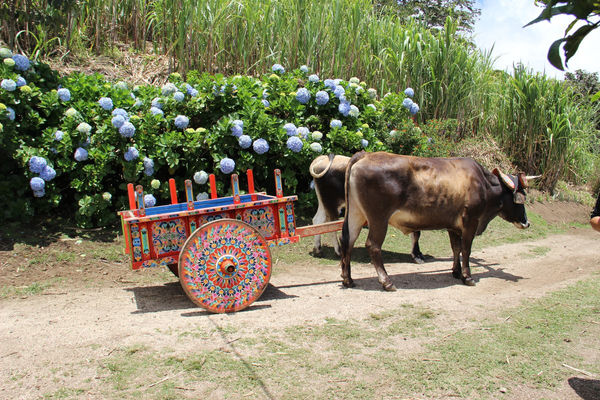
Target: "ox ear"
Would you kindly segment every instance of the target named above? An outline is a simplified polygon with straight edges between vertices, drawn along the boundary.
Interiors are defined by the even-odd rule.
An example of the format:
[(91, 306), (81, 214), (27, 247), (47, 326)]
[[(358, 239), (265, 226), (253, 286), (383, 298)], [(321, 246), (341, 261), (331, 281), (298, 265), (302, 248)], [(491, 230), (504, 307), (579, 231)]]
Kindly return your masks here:
[(528, 182), (527, 178), (529, 178), (522, 172), (521, 171), (518, 175), (518, 177), (521, 187), (525, 188), (524, 189), (528, 188)]
[(492, 172), (512, 191), (514, 192), (515, 190), (515, 184), (511, 178), (507, 175), (502, 172), (497, 168), (494, 168)]

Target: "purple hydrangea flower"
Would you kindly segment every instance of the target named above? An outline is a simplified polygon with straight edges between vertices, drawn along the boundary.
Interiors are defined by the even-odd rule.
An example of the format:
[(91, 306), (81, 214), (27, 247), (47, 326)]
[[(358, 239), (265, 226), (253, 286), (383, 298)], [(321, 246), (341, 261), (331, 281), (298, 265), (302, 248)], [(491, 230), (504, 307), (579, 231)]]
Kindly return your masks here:
[(410, 107), (410, 109), (409, 110), (412, 115), (414, 115), (418, 113), (420, 109), (418, 105), (419, 104), (413, 103)]
[(296, 136), (297, 134), (297, 130), (296, 126), (292, 123), (287, 123), (282, 127), (285, 129), (288, 136)]
[(58, 130), (54, 133), (54, 140), (59, 141), (61, 141), (63, 139), (64, 133), (62, 131)]
[(309, 79), (309, 82), (314, 83), (320, 82), (319, 81), (319, 76), (315, 74), (311, 74), (308, 79)]
[(30, 186), (33, 191), (39, 191), (44, 190), (45, 185), (45, 181), (42, 178), (38, 177), (32, 177), (30, 181)]
[(318, 91), (316, 94), (316, 101), (317, 105), (321, 106), (327, 104), (329, 100), (329, 94), (325, 91)]
[(88, 151), (81, 147), (78, 147), (75, 152), (74, 155), (75, 160), (79, 162), (87, 160), (88, 156)]
[(192, 91), (194, 90), (193, 86), (189, 85), (191, 84), (186, 83), (185, 86), (187, 95), (191, 95)]
[(343, 96), (345, 95), (345, 89), (341, 85), (337, 85), (334, 90), (334, 95), (339, 99)]
[[(136, 129), (134, 125), (130, 122), (129, 121), (125, 121), (119, 128), (119, 132), (122, 137), (129, 138), (134, 136)], [(120, 116), (118, 116), (113, 118), (113, 119), (118, 117)]]
[(183, 115), (179, 115), (175, 118), (174, 122), (175, 126), (179, 129), (186, 129), (189, 123), (189, 118)]
[(127, 111), (122, 108), (116, 108), (112, 111), (112, 115), (115, 116), (119, 115), (123, 117), (126, 120), (130, 119), (129, 118)]
[(235, 163), (232, 159), (225, 157), (220, 162), (220, 168), (223, 173), (228, 174), (229, 174), (234, 171), (235, 167)]
[(20, 71), (25, 71), (29, 69), (30, 67), (30, 62), (28, 58), (27, 57), (20, 54), (16, 54), (11, 58), (14, 60), (15, 64), (15, 69), (19, 70)]
[(0, 83), (0, 87), (5, 90), (11, 92), (15, 90), (16, 90), (16, 82), (11, 79), (3, 79)]
[(111, 98), (107, 97), (102, 97), (98, 100), (98, 104), (105, 110), (108, 111), (113, 109), (113, 102)]
[(253, 142), (253, 148), (256, 153), (260, 155), (266, 153), (269, 149), (269, 145), (267, 141), (265, 139), (259, 138)]
[(241, 135), (238, 140), (238, 142), (240, 146), (242, 149), (246, 149), (250, 147), (252, 144), (252, 140), (250, 136), (246, 135)]
[(193, 88), (189, 93), (189, 94), (191, 97), (195, 97), (198, 96), (199, 93), (198, 90), (197, 90)]
[(134, 147), (129, 147), (127, 151), (126, 151), (124, 155), (124, 159), (127, 161), (132, 161), (138, 158), (139, 156), (139, 151)]
[(8, 107), (6, 108), (6, 112), (8, 115), (8, 119), (12, 121), (14, 121), (16, 116), (15, 113), (14, 109), (10, 107)]
[(21, 87), (27, 84), (26, 80), (22, 77), (19, 75), (17, 78), (16, 82), (16, 86), (19, 87)]
[(410, 108), (413, 103), (413, 101), (409, 98), (405, 98), (402, 103), (402, 104), (405, 108), (410, 109)]
[(342, 122), (340, 120), (334, 119), (332, 121), (331, 119), (330, 126), (332, 128), (341, 128), (342, 126)]
[(310, 99), (311, 96), (309, 91), (305, 88), (300, 88), (297, 92), (296, 99), (302, 104), (307, 104)]
[(306, 127), (298, 127), (297, 130), (298, 136), (299, 136), (303, 139), (307, 139), (309, 134), (309, 129)]
[(144, 174), (148, 176), (152, 176), (154, 173), (154, 168), (152, 167), (148, 168), (144, 168)]
[(40, 177), (45, 181), (51, 181), (56, 175), (56, 171), (51, 167), (47, 165), (46, 165), (42, 171), (41, 170)]
[(71, 97), (71, 94), (69, 90), (65, 88), (59, 88), (57, 92), (59, 99), (64, 102), (70, 101)]
[(122, 127), (125, 122), (126, 122), (124, 117), (121, 115), (116, 115), (112, 118), (111, 122), (114, 127), (118, 129)]
[(153, 207), (156, 205), (156, 201), (155, 197), (151, 194), (147, 194), (145, 195), (144, 196), (144, 203), (145, 207)]
[(143, 162), (144, 168), (150, 169), (148, 168), (154, 168), (154, 162), (151, 158), (145, 157), (144, 156)]
[(151, 107), (151, 109), (150, 110), (153, 115), (164, 115), (164, 113), (161, 108), (155, 107)]
[(274, 64), (272, 67), (272, 70), (273, 72), (283, 74), (285, 71), (284, 67), (282, 65), (278, 64)]
[(178, 102), (182, 102), (183, 101), (185, 96), (182, 92), (178, 91), (173, 94), (173, 98)]
[(344, 116), (348, 116), (348, 115), (350, 111), (350, 104), (348, 101), (344, 100), (342, 101), (341, 101), (338, 107), (339, 112)]
[(409, 87), (405, 89), (404, 94), (410, 98), (412, 98), (414, 95), (414, 90), (411, 88)]
[(297, 136), (293, 136), (289, 138), (288, 139), (286, 144), (288, 148), (289, 149), (296, 153), (300, 152), (302, 150), (303, 144), (302, 140), (298, 137)]
[(45, 158), (37, 156), (32, 156), (34, 157), (31, 157), (28, 163), (30, 171), (36, 173), (41, 173), (43, 169), (47, 166), (47, 162)]
[(324, 84), (326, 87), (332, 90), (334, 90), (335, 89), (337, 85), (334, 81), (335, 80), (329, 79), (325, 79)]

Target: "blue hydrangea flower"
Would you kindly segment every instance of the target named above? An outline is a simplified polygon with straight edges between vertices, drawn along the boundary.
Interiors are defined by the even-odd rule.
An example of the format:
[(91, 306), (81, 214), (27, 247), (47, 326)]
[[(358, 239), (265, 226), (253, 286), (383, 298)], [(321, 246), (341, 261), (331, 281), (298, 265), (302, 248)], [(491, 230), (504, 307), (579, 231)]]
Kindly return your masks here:
[(33, 177), (30, 181), (30, 186), (33, 191), (39, 191), (44, 190), (45, 185), (45, 181), (41, 178), (37, 177)]
[(289, 137), (286, 144), (288, 148), (292, 151), (296, 153), (301, 151), (303, 146), (303, 142), (302, 141), (299, 137), (295, 136), (290, 136), (292, 137)]
[(242, 127), (243, 129), (244, 123), (242, 120), (236, 119), (237, 120), (233, 120), (232, 123), (234, 125), (238, 125)]
[(144, 203), (145, 207), (153, 207), (156, 205), (156, 201), (155, 197), (151, 194), (147, 194), (145, 195), (144, 196)]
[(22, 77), (19, 75), (17, 78), (16, 82), (16, 86), (19, 87), (21, 87), (27, 84), (26, 80)]
[(208, 193), (204, 192), (200, 192), (196, 197), (197, 202), (198, 201), (207, 200), (209, 198)]
[(410, 109), (409, 110), (412, 115), (414, 115), (418, 113), (420, 109), (418, 105), (415, 103), (413, 103), (410, 107)]
[(377, 93), (376, 89), (372, 88), (369, 88), (367, 91), (369, 95), (372, 99), (376, 98), (377, 94)]
[(138, 99), (137, 99), (133, 106), (133, 107), (138, 108), (142, 106), (143, 105), (143, 101)]
[(309, 71), (307, 66), (306, 65), (303, 65), (300, 67), (300, 71), (306, 74)]
[(318, 91), (316, 94), (316, 101), (317, 105), (321, 106), (327, 104), (329, 100), (329, 94), (325, 91)]
[(127, 90), (128, 88), (128, 86), (126, 82), (122, 81), (118, 81), (115, 85), (116, 88), (122, 90)]
[(177, 90), (177, 88), (174, 83), (168, 82), (166, 84), (162, 86), (161, 92), (163, 96), (166, 96), (175, 93)]
[(243, 122), (239, 120), (234, 120), (236, 121), (233, 121), (231, 128), (232, 135), (239, 138), (243, 133)]
[(272, 70), (273, 72), (283, 74), (285, 71), (284, 67), (282, 65), (278, 64), (274, 64), (272, 67)]
[(324, 84), (325, 86), (333, 91), (337, 85), (336, 84), (332, 79), (325, 79)]
[(117, 115), (112, 118), (111, 122), (114, 127), (118, 129), (122, 127), (125, 122), (126, 122), (124, 117), (121, 115)]
[(164, 115), (164, 113), (161, 108), (155, 107), (151, 107), (151, 109), (150, 110), (153, 115)]
[(267, 141), (265, 139), (259, 138), (253, 142), (253, 148), (256, 153), (260, 155), (266, 153), (269, 149), (269, 145)]
[(282, 127), (285, 129), (288, 136), (296, 136), (297, 134), (297, 130), (296, 126), (292, 123), (287, 123)]
[(229, 174), (233, 172), (235, 168), (235, 161), (227, 157), (224, 157), (220, 162), (220, 167), (221, 171), (225, 174)]
[(174, 122), (175, 126), (179, 129), (186, 129), (189, 124), (189, 118), (183, 115), (179, 115), (175, 118)]
[(300, 88), (297, 92), (296, 99), (302, 104), (307, 104), (310, 99), (311, 96), (309, 91), (305, 88)]
[(30, 67), (30, 62), (28, 58), (27, 57), (20, 54), (16, 54), (11, 58), (14, 60), (15, 64), (15, 69), (19, 70), (20, 71), (25, 71), (29, 69)]
[(182, 102), (183, 101), (185, 96), (184, 95), (182, 92), (178, 91), (173, 94), (173, 98), (178, 102)]
[(358, 117), (360, 113), (358, 107), (354, 106), (356, 105), (351, 105), (350, 108), (349, 115), (352, 117), (356, 118)]
[(128, 138), (133, 137), (135, 133), (136, 129), (134, 125), (130, 122), (129, 121), (125, 121), (121, 126), (119, 129), (119, 132), (123, 137)]
[(92, 127), (88, 124), (84, 122), (83, 122), (79, 124), (78, 125), (76, 128), (77, 131), (84, 134), (89, 134), (91, 131)]
[(267, 90), (268, 89), (264, 89), (262, 94), (262, 98), (265, 99), (269, 96), (269, 94)]
[(316, 74), (311, 74), (308, 79), (310, 83), (316, 83), (320, 80), (318, 75)]
[(154, 162), (151, 158), (145, 157), (144, 156), (143, 162), (144, 168), (153, 168), (154, 166)]
[(348, 116), (348, 115), (350, 111), (350, 104), (348, 101), (342, 100), (339, 105), (338, 107), (338, 111), (344, 116)]
[(33, 192), (34, 197), (41, 198), (39, 197), (44, 197), (45, 193), (45, 190), (43, 189), (39, 191), (33, 191)]
[(342, 79), (338, 78), (334, 79), (333, 81), (336, 86), (340, 85), (340, 84), (342, 81)]
[(112, 111), (112, 115), (115, 116), (120, 115), (126, 120), (130, 119), (129, 118), (127, 111), (122, 108), (116, 108)]
[(359, 86), (355, 88), (355, 93), (358, 94), (362, 93), (364, 90), (364, 88), (360, 86)]
[(306, 127), (298, 127), (297, 130), (298, 135), (303, 139), (307, 139), (309, 134), (309, 129)]
[(331, 119), (330, 126), (332, 128), (341, 128), (342, 126), (342, 122), (340, 120), (334, 119), (332, 121)]
[(40, 177), (45, 181), (51, 181), (56, 175), (56, 171), (51, 167), (47, 165), (46, 165), (42, 171), (41, 170)]
[(208, 175), (205, 171), (202, 170), (200, 171), (195, 172), (193, 177), (194, 181), (198, 184), (205, 184), (208, 180), (209, 176)]
[(89, 136), (87, 136), (85, 140), (85, 141), (80, 143), (80, 146), (85, 148), (86, 147), (90, 145), (91, 141)]
[(7, 115), (8, 113), (8, 118), (10, 121), (14, 121), (16, 116), (14, 109), (11, 107), (7, 107), (6, 110)]
[(134, 147), (129, 147), (127, 151), (126, 151), (124, 155), (124, 159), (127, 161), (131, 161), (136, 159), (139, 157), (139, 153), (137, 149)]
[(246, 135), (242, 135), (240, 136), (239, 137), (238, 142), (240, 146), (242, 149), (246, 149), (250, 147), (252, 144), (252, 140), (250, 136)]
[(261, 101), (265, 108), (270, 107), (270, 104), (268, 100), (265, 99), (261, 100)]
[(191, 84), (186, 83), (185, 86), (187, 95), (191, 95), (192, 91), (194, 90), (193, 86), (189, 85)]
[(31, 157), (28, 163), (30, 171), (36, 173), (41, 173), (43, 169), (47, 166), (47, 162), (45, 158), (37, 156), (32, 156), (34, 157)]
[(62, 131), (58, 130), (54, 133), (54, 140), (59, 141), (61, 141), (63, 139), (64, 133)]
[(413, 101), (409, 98), (405, 98), (402, 103), (402, 104), (405, 108), (410, 109), (410, 108), (413, 103)]
[(152, 167), (148, 168), (144, 168), (144, 174), (148, 176), (152, 176), (154, 173), (154, 168)]
[(198, 96), (199, 93), (198, 90), (194, 89), (192, 89), (189, 94), (191, 97), (195, 97)]
[(69, 90), (65, 88), (59, 88), (57, 92), (59, 99), (64, 102), (70, 101), (71, 97), (71, 94)]
[(5, 90), (11, 92), (15, 90), (16, 90), (16, 82), (11, 79), (3, 79), (0, 83), (0, 87)]
[(363, 148), (366, 148), (368, 146), (369, 142), (365, 139), (361, 139), (361, 144)]
[(160, 98), (157, 97), (152, 100), (151, 105), (153, 107), (155, 107), (162, 110), (163, 105)]
[(311, 142), (310, 148), (313, 152), (320, 153), (322, 152), (322, 147), (320, 143), (314, 142), (312, 144)]
[(112, 110), (113, 106), (113, 102), (111, 98), (107, 97), (101, 97), (98, 101), (98, 103), (101, 107), (102, 108), (107, 111)]
[(337, 85), (334, 90), (334, 95), (338, 98), (340, 98), (345, 95), (345, 89), (341, 85)]
[(412, 98), (414, 95), (414, 90), (411, 88), (409, 87), (405, 89), (404, 94), (410, 98)]
[(88, 151), (81, 147), (78, 147), (75, 152), (74, 155), (75, 160), (79, 162), (87, 160), (88, 156)]
[(373, 104), (371, 103), (366, 106), (368, 107), (375, 111), (377, 110), (376, 106)]

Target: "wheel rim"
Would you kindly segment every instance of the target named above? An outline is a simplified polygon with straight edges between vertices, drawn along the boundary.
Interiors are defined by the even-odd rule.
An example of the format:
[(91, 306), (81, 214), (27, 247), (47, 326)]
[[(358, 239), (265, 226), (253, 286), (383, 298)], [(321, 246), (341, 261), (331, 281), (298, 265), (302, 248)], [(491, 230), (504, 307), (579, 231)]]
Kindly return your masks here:
[(264, 238), (256, 229), (244, 222), (231, 219), (223, 219), (205, 224), (197, 230), (188, 238), (181, 251), (179, 261), (179, 275), (181, 284), (189, 298), (195, 303), (212, 312), (222, 313), (242, 310), (258, 299), (268, 284), (271, 273), (271, 257), (268, 244)]

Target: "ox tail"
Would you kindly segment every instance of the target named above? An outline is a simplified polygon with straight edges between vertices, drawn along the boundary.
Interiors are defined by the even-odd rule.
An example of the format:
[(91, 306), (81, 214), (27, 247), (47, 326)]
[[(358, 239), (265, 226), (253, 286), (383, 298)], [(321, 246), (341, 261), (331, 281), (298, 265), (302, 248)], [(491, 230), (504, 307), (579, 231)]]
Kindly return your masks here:
[(341, 237), (340, 250), (342, 258), (343, 263), (349, 250), (349, 211), (350, 207), (349, 196), (349, 182), (351, 170), (352, 166), (358, 161), (364, 157), (368, 153), (362, 151), (353, 155), (348, 164), (346, 168), (345, 177), (345, 203), (346, 205), (344, 222), (342, 228), (342, 233)]
[(325, 169), (322, 171), (317, 173), (315, 170), (316, 165), (321, 163), (315, 163), (316, 160), (312, 162), (309, 169), (310, 173), (313, 178), (318, 179), (324, 176), (329, 170), (334, 160), (335, 156), (336, 155), (332, 153), (328, 154), (329, 162)]

